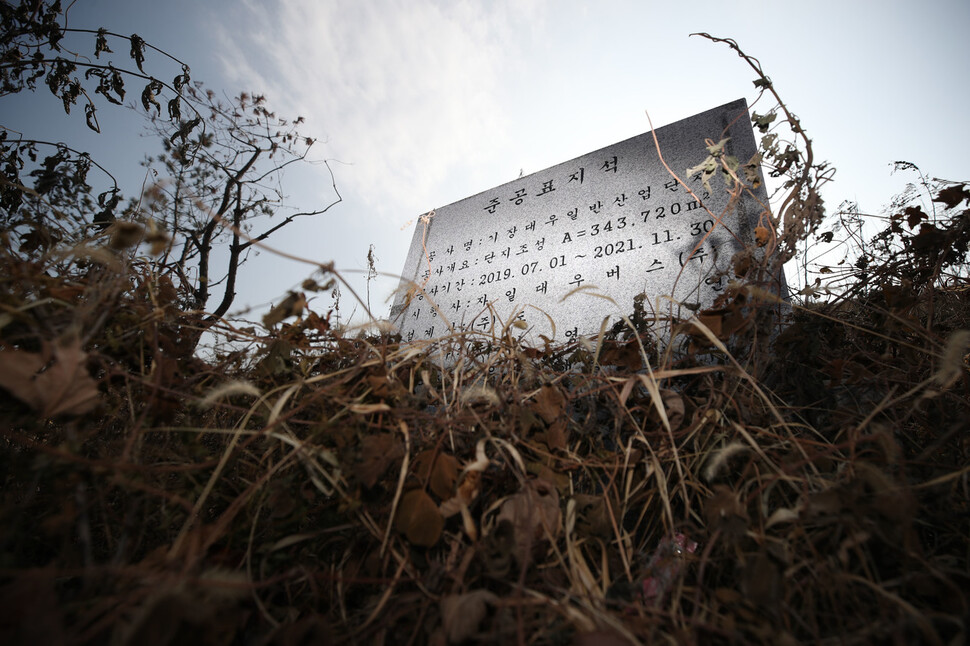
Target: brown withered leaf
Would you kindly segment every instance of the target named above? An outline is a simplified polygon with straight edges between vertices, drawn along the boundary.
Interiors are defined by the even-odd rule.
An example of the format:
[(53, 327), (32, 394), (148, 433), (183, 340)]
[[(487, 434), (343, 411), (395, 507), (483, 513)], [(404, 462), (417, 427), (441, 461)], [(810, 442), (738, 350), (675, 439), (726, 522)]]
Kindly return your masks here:
[(643, 361), (639, 347), (635, 340), (622, 343), (616, 342), (607, 345), (602, 355), (601, 363), (605, 365), (614, 365), (632, 371), (640, 370)]
[(61, 339), (54, 344), (45, 343), (40, 354), (13, 349), (0, 351), (0, 386), (39, 412), (42, 417), (48, 418), (60, 415), (79, 415), (91, 411), (97, 404), (99, 395), (96, 381), (90, 376), (85, 365), (87, 355), (81, 348), (80, 340), (76, 338)]
[(575, 526), (578, 536), (593, 536), (603, 538), (609, 538), (613, 533), (613, 527), (604, 497), (584, 494), (578, 494), (574, 497), (576, 504), (576, 522)]
[(440, 608), (443, 626), (449, 643), (460, 643), (472, 637), (478, 632), (480, 623), (486, 616), (488, 612), (488, 605), (495, 603), (499, 599), (495, 594), (486, 590), (476, 590), (464, 594), (443, 596), (440, 602)]
[(749, 161), (742, 165), (742, 169), (745, 181), (753, 188), (757, 188), (761, 186), (761, 175), (759, 171), (761, 165), (762, 159), (761, 153), (755, 153)]
[(737, 538), (743, 535), (747, 527), (747, 514), (740, 502), (736, 493), (725, 485), (715, 485), (714, 490), (714, 495), (706, 501), (704, 512), (709, 530), (721, 529), (728, 537)]
[(510, 408), (510, 417), (517, 417), (521, 435), (526, 437), (533, 428), (541, 428), (541, 424), (538, 417), (532, 409), (528, 406), (522, 406), (512, 405)]
[(526, 463), (526, 471), (538, 479), (544, 480), (549, 483), (554, 484), (559, 492), (563, 492), (568, 491), (571, 480), (568, 475), (554, 471), (551, 467), (542, 462), (536, 461)]
[(286, 298), (274, 307), (264, 316), (262, 320), (265, 327), (270, 328), (276, 324), (291, 316), (300, 316), (307, 304), (305, 294), (293, 292), (289, 292)]
[(451, 497), (455, 490), (455, 485), (458, 479), (460, 468), (461, 465), (455, 457), (447, 454), (439, 454), (432, 469), (429, 484), (431, 491), (437, 496), (442, 499), (447, 499)]
[(374, 396), (383, 398), (391, 396), (391, 392), (390, 383), (386, 375), (380, 374), (367, 375), (366, 380)]
[[(720, 311), (716, 312), (706, 312), (698, 314), (697, 319), (700, 323), (710, 329), (714, 336), (720, 338), (722, 334), (722, 317)], [(705, 336), (699, 331), (697, 331), (692, 334), (700, 339), (706, 340)]]
[(331, 326), (329, 320), (329, 313), (326, 318), (322, 318), (316, 313), (312, 311), (309, 311), (305, 320), (305, 325), (308, 330), (314, 330), (322, 334), (324, 334), (330, 330)]
[(426, 485), (430, 476), (434, 461), (436, 451), (433, 448), (419, 452), (411, 461), (411, 472), (422, 486)]
[(404, 494), (398, 507), (394, 523), (395, 529), (404, 534), (409, 542), (413, 545), (423, 547), (431, 547), (437, 542), (441, 535), (445, 522), (435, 503), (423, 489), (413, 489)]
[(559, 494), (554, 484), (541, 479), (528, 481), (522, 491), (509, 497), (499, 508), (496, 523), (506, 520), (510, 522), (514, 529), (516, 548), (516, 555), (520, 563), (526, 563), (532, 548), (545, 539), (554, 539), (560, 533), (561, 517), (559, 505)]
[(770, 240), (770, 231), (766, 227), (762, 226), (757, 226), (755, 229), (755, 236), (756, 242), (759, 247), (765, 246)]
[(928, 217), (918, 205), (914, 207), (907, 207), (902, 214), (906, 216), (907, 224), (911, 229), (915, 229), (918, 224), (928, 219)]
[(391, 433), (380, 433), (363, 437), (361, 444), (361, 458), (359, 463), (355, 465), (354, 472), (359, 482), (367, 488), (373, 487), (380, 479), (388, 467), (396, 460), (403, 456), (404, 450), (400, 440)]
[(920, 225), (920, 231), (912, 239), (912, 247), (916, 253), (930, 255), (938, 252), (946, 242), (947, 237), (944, 231), (933, 225), (925, 222)]
[(732, 268), (736, 276), (743, 277), (747, 275), (750, 270), (753, 263), (752, 253), (750, 249), (745, 249), (733, 255), (731, 262)]
[(120, 250), (126, 249), (135, 245), (139, 244), (143, 237), (145, 232), (144, 228), (138, 223), (127, 221), (117, 221), (109, 227), (110, 239), (109, 244), (113, 249)]
[(544, 434), (547, 446), (552, 450), (559, 449), (567, 449), (567, 425), (565, 419), (559, 418), (551, 424)]
[(455, 494), (455, 485), (458, 479), (461, 466), (457, 459), (453, 456), (441, 453), (433, 449), (429, 449), (421, 452), (415, 456), (413, 464), (413, 473), (418, 479), (422, 486), (427, 485), (435, 495), (444, 500), (450, 499)]
[(935, 202), (941, 202), (945, 204), (947, 208), (953, 208), (964, 200), (970, 201), (970, 191), (966, 190), (966, 184), (961, 184), (948, 187), (939, 191), (938, 196), (932, 200)]
[(536, 396), (535, 401), (532, 407), (534, 411), (542, 417), (544, 421), (551, 424), (559, 417), (565, 405), (565, 399), (562, 394), (555, 386), (548, 384), (544, 384)]

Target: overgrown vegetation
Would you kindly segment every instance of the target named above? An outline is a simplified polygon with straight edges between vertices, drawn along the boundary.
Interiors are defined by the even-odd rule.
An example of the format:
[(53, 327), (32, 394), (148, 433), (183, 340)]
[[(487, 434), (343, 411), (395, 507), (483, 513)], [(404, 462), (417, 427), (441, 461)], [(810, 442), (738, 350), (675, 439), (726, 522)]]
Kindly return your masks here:
[[(272, 116), (206, 112), (194, 126), (174, 115), (163, 163), (179, 180), (108, 221), (115, 194), (93, 195), (77, 165), (85, 161), (64, 147), (30, 167), (36, 143), (6, 139), (0, 248), (0, 393), (2, 482), (0, 562), (0, 635), (5, 643), (577, 643), (964, 643), (968, 617), (970, 379), (967, 371), (970, 319), (965, 266), (970, 236), (970, 192), (966, 183), (928, 181), (892, 209), (883, 231), (838, 271), (837, 282), (808, 285), (785, 321), (767, 281), (807, 241), (831, 242), (818, 191), (831, 172), (814, 160), (811, 142), (757, 63), (728, 41), (756, 71), (755, 84), (771, 104), (753, 120), (763, 130), (763, 168), (785, 180), (779, 209), (766, 209), (749, 251), (735, 259), (736, 279), (717, 307), (675, 325), (675, 339), (659, 339), (641, 310), (605, 338), (538, 350), (519, 346), (508, 336), (457, 335), (431, 346), (401, 344), (396, 335), (347, 336), (295, 293), (266, 317), (264, 333), (234, 329), (208, 302), (198, 277), (184, 269), (214, 245), (219, 230), (233, 249), (257, 239), (242, 223), (257, 210), (271, 207), (245, 163), (272, 142), (232, 128)], [(28, 36), (56, 47), (58, 5), (3, 5), (4, 25), (27, 25), (4, 34), (4, 91), (24, 91), (11, 70), (32, 57)], [(197, 332), (211, 324), (250, 349), (202, 360), (196, 356)], [(727, 159), (717, 161), (743, 191), (746, 177)], [(57, 62), (41, 62), (29, 74), (61, 74)], [(442, 345), (455, 350), (458, 362), (444, 367), (439, 358)], [(69, 70), (54, 94), (75, 86)]]

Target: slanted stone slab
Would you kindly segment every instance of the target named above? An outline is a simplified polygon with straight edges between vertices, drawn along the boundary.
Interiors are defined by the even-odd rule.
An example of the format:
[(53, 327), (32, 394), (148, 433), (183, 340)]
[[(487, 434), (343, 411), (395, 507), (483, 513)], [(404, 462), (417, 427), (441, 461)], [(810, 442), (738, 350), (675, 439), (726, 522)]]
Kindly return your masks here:
[[(647, 312), (669, 317), (672, 301), (692, 308), (709, 306), (727, 284), (732, 255), (754, 240), (754, 229), (767, 198), (763, 186), (729, 206), (729, 192), (719, 171), (706, 190), (700, 171), (688, 176), (686, 170), (703, 162), (708, 154), (704, 142), (730, 138), (723, 150), (745, 164), (758, 152), (745, 100), (741, 99), (655, 130), (661, 153), (668, 166), (686, 183), (686, 188), (665, 169), (650, 132), (590, 153), (441, 208), (418, 219), (391, 315), (406, 341), (433, 339), (461, 330), (498, 334), (513, 320), (526, 323), (509, 329), (528, 343), (539, 344), (541, 335), (559, 342), (599, 332), (605, 317), (611, 317), (610, 323), (633, 312), (634, 298), (644, 293)], [(673, 315), (690, 315), (674, 304)]]

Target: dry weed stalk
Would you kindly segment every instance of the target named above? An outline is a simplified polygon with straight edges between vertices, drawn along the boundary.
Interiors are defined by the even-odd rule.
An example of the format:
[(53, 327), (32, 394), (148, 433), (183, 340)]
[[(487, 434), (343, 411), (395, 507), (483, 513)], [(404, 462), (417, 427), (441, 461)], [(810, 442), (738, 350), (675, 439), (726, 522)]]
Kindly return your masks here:
[[(313, 640), (323, 643), (559, 643), (687, 641), (708, 643), (959, 642), (967, 631), (968, 442), (967, 293), (939, 289), (949, 257), (927, 243), (941, 238), (959, 246), (966, 232), (965, 184), (945, 195), (949, 214), (897, 241), (912, 262), (908, 283), (891, 279), (899, 258), (871, 259), (866, 276), (881, 279), (834, 303), (798, 305), (792, 324), (770, 344), (773, 322), (756, 314), (772, 304), (759, 280), (818, 225), (826, 169), (813, 165), (809, 140), (795, 130), (806, 150), (774, 160), (794, 168), (790, 195), (772, 220), (778, 247), (738, 280), (726, 302), (674, 328), (675, 341), (662, 353), (637, 313), (596, 339), (537, 349), (519, 345), (509, 324), (485, 334), (458, 331), (429, 345), (407, 345), (387, 333), (350, 337), (304, 305), (284, 313), (266, 334), (226, 327), (226, 334), (256, 349), (206, 362), (178, 352), (173, 289), (136, 264), (99, 270), (69, 283), (43, 271), (65, 260), (49, 257), (28, 268), (0, 253), (4, 312), (0, 340), (7, 361), (29, 352), (33, 374), (45, 344), (79, 327), (87, 362), (76, 361), (97, 384), (97, 408), (51, 408), (34, 393), (3, 384), (3, 564), (0, 601), (30, 621), (14, 628), (8, 643), (47, 633), (81, 642), (136, 642), (150, 626), (165, 625), (167, 644), (187, 635), (282, 644)], [(759, 73), (758, 86), (778, 97), (754, 60), (744, 57)]]

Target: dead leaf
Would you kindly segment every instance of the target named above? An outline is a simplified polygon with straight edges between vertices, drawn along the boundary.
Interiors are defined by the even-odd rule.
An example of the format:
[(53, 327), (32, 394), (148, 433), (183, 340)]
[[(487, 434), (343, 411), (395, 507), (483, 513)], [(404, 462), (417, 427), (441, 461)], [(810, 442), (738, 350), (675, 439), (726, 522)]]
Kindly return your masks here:
[(736, 493), (725, 485), (715, 485), (714, 490), (714, 495), (708, 499), (705, 505), (705, 516), (709, 530), (721, 529), (730, 537), (736, 538), (743, 535), (747, 527), (747, 514), (740, 502)]
[(724, 587), (720, 587), (715, 590), (715, 595), (720, 602), (727, 604), (739, 603), (742, 599), (742, 596), (734, 589)]
[(941, 202), (945, 204), (948, 209), (953, 208), (964, 200), (970, 200), (970, 191), (966, 190), (966, 184), (961, 184), (948, 187), (939, 191), (938, 196), (932, 200), (935, 202)]
[(453, 497), (459, 474), (460, 464), (457, 459), (453, 456), (430, 449), (421, 452), (414, 458), (413, 474), (417, 477), (422, 486), (428, 485), (433, 493), (444, 501)]
[(300, 316), (307, 304), (305, 294), (293, 292), (289, 292), (286, 298), (281, 302), (275, 306), (264, 316), (262, 320), (265, 327), (270, 328), (276, 324), (291, 316)]
[(494, 593), (485, 590), (476, 590), (464, 594), (443, 596), (440, 602), (440, 608), (443, 626), (449, 643), (460, 643), (474, 636), (479, 631), (479, 626), (488, 613), (488, 605), (493, 604), (499, 599)]
[(534, 461), (526, 464), (526, 472), (538, 478), (555, 485), (560, 493), (567, 491), (569, 488), (571, 480), (569, 476), (563, 473), (558, 473), (549, 466), (542, 462)]
[(590, 537), (608, 538), (612, 536), (613, 529), (605, 499), (601, 496), (595, 496), (583, 494), (577, 494), (574, 498), (576, 502), (576, 531), (579, 536)]
[(85, 366), (87, 354), (82, 351), (79, 338), (61, 339), (55, 344), (44, 343), (41, 354), (12, 349), (0, 351), (0, 386), (47, 418), (63, 415), (81, 415), (94, 409), (98, 401), (97, 383), (89, 374)]
[(565, 450), (567, 447), (567, 425), (565, 419), (559, 418), (553, 422), (543, 434), (546, 444), (551, 450), (560, 449)]
[(431, 474), (429, 485), (432, 492), (441, 499), (447, 499), (453, 494), (459, 474), (460, 465), (457, 459), (453, 456), (446, 454), (440, 454), (434, 464)]
[(361, 460), (355, 467), (354, 472), (359, 482), (365, 487), (370, 488), (377, 484), (386, 469), (396, 460), (403, 456), (404, 450), (399, 439), (390, 433), (379, 433), (363, 437), (361, 444)]
[(757, 226), (755, 229), (755, 236), (756, 242), (759, 247), (765, 246), (770, 240), (770, 232), (766, 227), (762, 226)]
[(411, 472), (418, 480), (422, 486), (426, 485), (431, 473), (436, 452), (433, 448), (419, 452), (414, 457), (411, 462)]
[(504, 520), (509, 521), (514, 529), (516, 549), (516, 555), (520, 563), (526, 563), (533, 547), (543, 540), (555, 539), (559, 535), (561, 515), (559, 505), (559, 494), (554, 484), (541, 479), (536, 479), (526, 483), (522, 491), (509, 497), (500, 507), (495, 522), (500, 523)]
[(910, 229), (914, 229), (922, 222), (928, 219), (926, 213), (922, 211), (921, 207), (917, 206), (911, 206), (904, 209), (903, 215), (905, 215), (907, 223)]
[(614, 365), (632, 371), (640, 370), (643, 361), (638, 344), (634, 341), (624, 343), (614, 343), (607, 345), (602, 354), (601, 363), (605, 365)]
[(755, 153), (749, 161), (742, 166), (742, 170), (744, 174), (744, 178), (752, 188), (759, 188), (761, 185), (761, 175), (759, 171), (762, 160), (762, 156), (761, 153)]
[(117, 221), (109, 227), (110, 239), (109, 244), (111, 248), (118, 250), (123, 250), (138, 244), (144, 235), (145, 231), (141, 225), (134, 222), (126, 221)]
[(409, 542), (413, 545), (421, 547), (432, 547), (440, 538), (445, 522), (436, 505), (427, 493), (422, 489), (415, 489), (405, 493), (402, 498), (394, 522), (394, 526), (396, 530), (404, 534)]
[[(697, 316), (697, 321), (707, 327), (713, 335), (720, 338), (722, 333), (721, 327), (722, 321), (722, 316), (718, 313), (702, 313)], [(704, 335), (700, 331), (696, 331), (692, 334), (700, 339), (704, 339)]]
[(565, 405), (565, 399), (561, 392), (553, 385), (549, 384), (544, 384), (537, 395), (534, 403), (532, 407), (535, 412), (541, 416), (546, 423), (552, 424), (560, 415)]
[(389, 397), (391, 394), (390, 382), (385, 374), (371, 374), (366, 377), (367, 382), (372, 391), (372, 394), (376, 397)]
[(735, 254), (732, 258), (732, 266), (735, 276), (742, 277), (746, 276), (752, 265), (752, 257), (751, 252), (748, 248)]

